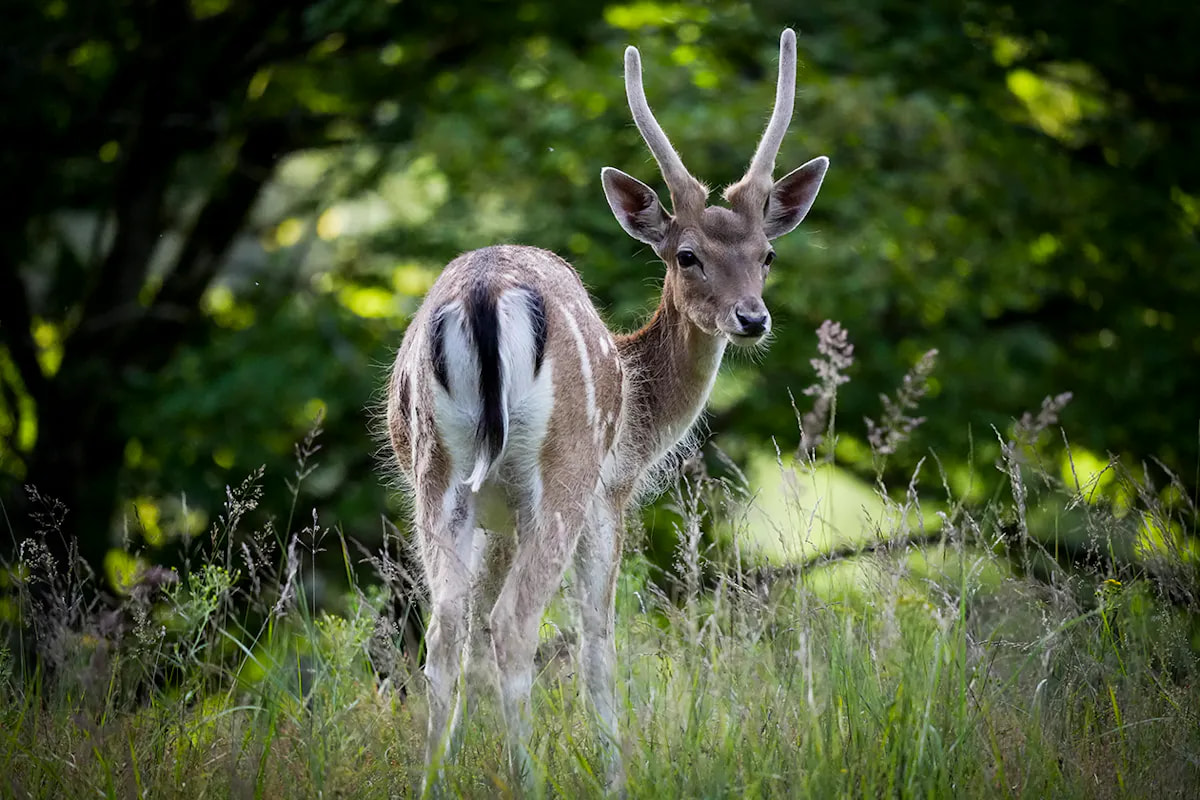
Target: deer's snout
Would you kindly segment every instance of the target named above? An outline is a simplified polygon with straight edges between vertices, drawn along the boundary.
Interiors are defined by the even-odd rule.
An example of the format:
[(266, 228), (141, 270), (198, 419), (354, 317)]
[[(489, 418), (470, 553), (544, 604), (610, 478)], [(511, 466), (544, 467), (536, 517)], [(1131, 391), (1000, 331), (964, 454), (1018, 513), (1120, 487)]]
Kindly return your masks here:
[(733, 332), (736, 336), (751, 339), (758, 339), (767, 333), (770, 328), (770, 315), (761, 298), (754, 297), (740, 300), (735, 307), (733, 315), (734, 319)]

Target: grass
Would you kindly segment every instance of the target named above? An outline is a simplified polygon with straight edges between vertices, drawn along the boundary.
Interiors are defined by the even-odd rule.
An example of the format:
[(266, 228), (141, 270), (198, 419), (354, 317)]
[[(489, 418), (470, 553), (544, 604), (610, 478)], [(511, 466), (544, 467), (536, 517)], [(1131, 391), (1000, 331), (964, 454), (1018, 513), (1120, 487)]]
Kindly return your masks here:
[[(1196, 533), (1196, 510), (1180, 492), (1159, 491), (1119, 470), (1122, 503), (1096, 503), (1092, 486), (1068, 483), (1039, 468), (1036, 419), (1003, 440), (1003, 486), (982, 503), (955, 502), (947, 488), (934, 536), (921, 526), (913, 486), (877, 493), (885, 513), (871, 540), (802, 564), (744, 564), (738, 545), (750, 531), (726, 532), (716, 544), (698, 533), (713, 514), (726, 526), (763, 523), (739, 478), (714, 479), (693, 471), (676, 485), (675, 504), (681, 515), (680, 549), (672, 572), (661, 573), (630, 546), (618, 593), (618, 662), (630, 797), (1189, 797), (1200, 787), (1200, 650), (1194, 561), (1185, 543)], [(417, 795), (423, 774), (424, 692), (412, 645), (388, 609), (414, 588), (394, 550), (364, 553), (315, 518), (299, 532), (241, 531), (259, 501), (259, 473), (232, 491), (204, 549), (177, 572), (138, 569), (115, 602), (92, 605), (78, 570), (60, 574), (36, 543), (53, 529), (54, 513), (43, 514), (13, 570), (4, 629), (11, 646), (0, 651), (0, 795), (15, 797), (405, 797)], [(535, 696), (535, 757), (546, 796), (602, 797), (598, 744), (579, 696), (566, 601), (548, 613)], [(486, 701), (468, 720), (462, 755), (446, 772), (451, 796), (507, 796), (498, 713)], [(322, 550), (340, 555), (349, 589), (323, 611), (313, 602), (313, 557)], [(1095, 557), (1067, 566), (1040, 530), (1082, 531)], [(816, 486), (817, 449), (777, 465)], [(299, 447), (294, 498), (317, 450), (314, 435)], [(795, 517), (814, 527), (820, 515), (809, 508)]]

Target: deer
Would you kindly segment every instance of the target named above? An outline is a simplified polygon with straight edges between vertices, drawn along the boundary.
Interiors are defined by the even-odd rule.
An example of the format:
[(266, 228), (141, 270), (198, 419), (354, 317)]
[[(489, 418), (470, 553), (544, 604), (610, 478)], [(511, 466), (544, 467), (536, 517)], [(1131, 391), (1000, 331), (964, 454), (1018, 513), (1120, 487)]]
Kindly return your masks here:
[(671, 196), (669, 212), (652, 188), (618, 169), (603, 167), (600, 180), (608, 204), (624, 232), (652, 249), (666, 267), (658, 306), (644, 326), (632, 333), (610, 332), (574, 267), (552, 252), (530, 246), (500, 245), (467, 252), (450, 262), (430, 289), (405, 332), (387, 386), (386, 426), (396, 463), (411, 500), (413, 525), (430, 601), (424, 672), (428, 687), (427, 788), (440, 779), (457, 746), (466, 678), (483, 669), (498, 690), (509, 767), (515, 778), (530, 787), (531, 690), (542, 616), (572, 566), (580, 632), (578, 659), (594, 723), (600, 728), (607, 786), (620, 793), (625, 783), (615, 681), (615, 596), (624, 538), (624, 516), (646, 479), (685, 439), (703, 412), (727, 346), (759, 346), (772, 328), (762, 289), (775, 255), (771, 242), (796, 228), (812, 207), (830, 162), (821, 155), (774, 181), (775, 161), (793, 113), (796, 69), (796, 34), (787, 28), (781, 34), (777, 87), (772, 115), (745, 174), (722, 193), (728, 206), (708, 206), (708, 187), (690, 174), (647, 104), (638, 49), (629, 45), (624, 54), (625, 88), (633, 120), (655, 160)]

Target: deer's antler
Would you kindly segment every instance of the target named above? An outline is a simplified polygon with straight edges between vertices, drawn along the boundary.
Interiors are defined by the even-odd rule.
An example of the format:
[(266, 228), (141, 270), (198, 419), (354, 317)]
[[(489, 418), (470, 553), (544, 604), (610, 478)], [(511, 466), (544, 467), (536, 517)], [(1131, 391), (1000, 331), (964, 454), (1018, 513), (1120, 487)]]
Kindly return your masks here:
[(690, 174), (649, 107), (643, 87), (640, 54), (636, 47), (628, 46), (625, 52), (625, 81), (627, 98), (636, 125), (658, 164), (662, 175), (671, 193), (673, 209), (677, 212), (684, 206), (697, 206), (702, 211), (708, 190)]
[(725, 197), (735, 207), (747, 210), (761, 210), (772, 189), (775, 161), (792, 117), (794, 105), (796, 73), (796, 44), (795, 33), (790, 29), (785, 29), (781, 35), (778, 80), (773, 113), (746, 173), (741, 179), (726, 190)]

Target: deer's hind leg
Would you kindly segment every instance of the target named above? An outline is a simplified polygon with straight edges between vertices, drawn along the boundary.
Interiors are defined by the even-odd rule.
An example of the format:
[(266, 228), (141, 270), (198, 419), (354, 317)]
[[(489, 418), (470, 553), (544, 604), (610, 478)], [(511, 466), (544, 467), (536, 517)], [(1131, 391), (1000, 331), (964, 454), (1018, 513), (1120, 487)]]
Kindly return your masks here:
[(431, 613), (426, 639), (425, 673), (428, 685), (429, 721), (426, 755), (427, 778), (440, 776), (442, 761), (452, 758), (459, 742), (457, 731), (462, 705), (461, 683), (467, 643), (468, 625), (467, 615), (469, 595), (478, 563), (479, 544), (474, 525), (475, 497), (466, 486), (456, 481), (449, 486), (439, 486), (436, 481), (428, 480), (417, 489), (423, 495), (416, 508), (416, 522), (430, 597)]
[(517, 515), (518, 540), (516, 552), (489, 618), (489, 629), (498, 674), (501, 704), (507, 730), (510, 767), (529, 789), (533, 776), (527, 748), (532, 731), (530, 704), (534, 664), (542, 615), (561, 583), (585, 522), (587, 509), (599, 477), (599, 460), (589, 453), (586, 458), (544, 460), (531, 493), (530, 513)]
[(514, 530), (477, 528), (476, 534), (481, 540), (481, 555), (471, 591), (469, 618), (469, 635), (466, 686), (468, 714), (474, 714), (485, 691), (494, 693), (496, 684), (496, 668), (489, 631), (490, 614), (495, 605), (505, 577), (511, 567), (516, 549), (516, 538)]

